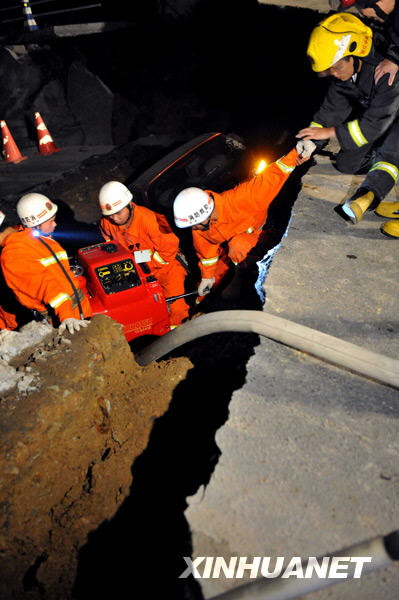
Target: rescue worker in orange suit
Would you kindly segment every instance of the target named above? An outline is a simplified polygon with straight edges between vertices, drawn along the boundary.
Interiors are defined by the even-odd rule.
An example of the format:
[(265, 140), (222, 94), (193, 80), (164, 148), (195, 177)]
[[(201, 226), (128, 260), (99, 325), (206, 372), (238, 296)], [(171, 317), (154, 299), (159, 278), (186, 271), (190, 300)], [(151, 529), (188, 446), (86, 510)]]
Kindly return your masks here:
[[(14, 306), (10, 306), (13, 302), (14, 299), (11, 291), (5, 283), (2, 271), (0, 277), (1, 302), (0, 309), (0, 329), (7, 329), (12, 330), (16, 329), (18, 325)], [(17, 230), (10, 225), (4, 212), (0, 210), (0, 247), (2, 247), (8, 235), (15, 232)]]
[(227, 243), (228, 258), (237, 266), (244, 269), (250, 265), (248, 261), (251, 251), (258, 243), (262, 235), (262, 228), (266, 221), (270, 205), (297, 164), (301, 164), (302, 159), (295, 148), (289, 153), (270, 165), (261, 173), (231, 189), (219, 194), (208, 190), (192, 187), (182, 190), (175, 199), (173, 207), (176, 226), (180, 228), (193, 227), (193, 241), (199, 260), (199, 265), (202, 277), (198, 287), (198, 293), (200, 297), (209, 293), (214, 284), (220, 281), (226, 271), (223, 256), (222, 244)]
[(51, 236), (56, 226), (55, 217), (58, 207), (46, 196), (36, 193), (29, 193), (21, 197), (17, 205), (17, 212), (22, 225), (20, 230), (9, 234), (5, 240), (1, 256), (1, 265), (5, 280), (21, 304), (39, 314), (42, 319), (50, 319), (54, 323), (60, 322), (59, 331), (61, 334), (67, 329), (71, 334), (88, 325), (87, 319), (92, 315), (89, 300), (79, 287), (69, 265), (67, 253)]
[[(179, 241), (177, 237), (172, 231), (165, 217), (133, 202), (133, 195), (123, 183), (116, 181), (110, 181), (103, 185), (99, 193), (99, 202), (103, 217), (100, 223), (100, 228), (106, 241), (115, 240), (131, 252), (149, 250), (151, 258), (148, 263), (154, 275), (158, 279), (166, 298), (184, 294), (184, 283), (186, 272), (184, 268), (176, 258), (179, 250)], [(183, 298), (170, 303), (170, 317), (171, 329), (177, 326), (188, 317), (189, 307)]]

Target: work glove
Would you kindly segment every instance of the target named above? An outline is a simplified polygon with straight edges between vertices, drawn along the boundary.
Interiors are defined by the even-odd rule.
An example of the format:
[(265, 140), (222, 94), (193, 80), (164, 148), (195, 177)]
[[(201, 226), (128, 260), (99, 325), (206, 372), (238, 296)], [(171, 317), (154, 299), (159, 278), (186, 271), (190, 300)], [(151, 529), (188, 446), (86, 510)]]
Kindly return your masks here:
[(60, 335), (65, 332), (66, 328), (68, 330), (70, 334), (72, 334), (76, 331), (80, 331), (80, 327), (85, 327), (89, 324), (89, 320), (82, 320), (74, 318), (66, 318), (66, 319), (62, 321), (61, 325), (59, 326), (58, 331)]
[(300, 140), (297, 142), (296, 149), (299, 155), (303, 158), (309, 158), (315, 150), (316, 148), (316, 144), (311, 140), (305, 139), (307, 140)]
[(215, 278), (203, 278), (200, 283), (198, 287), (198, 294), (199, 296), (203, 296), (209, 293), (211, 289), (215, 282)]

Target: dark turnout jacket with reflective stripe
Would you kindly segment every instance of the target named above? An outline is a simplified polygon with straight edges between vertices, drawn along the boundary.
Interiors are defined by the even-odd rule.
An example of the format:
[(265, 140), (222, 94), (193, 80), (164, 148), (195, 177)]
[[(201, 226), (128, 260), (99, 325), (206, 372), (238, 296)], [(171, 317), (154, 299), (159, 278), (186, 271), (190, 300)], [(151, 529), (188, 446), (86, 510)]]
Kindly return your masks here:
[(388, 74), (384, 75), (376, 85), (374, 81), (375, 66), (383, 57), (374, 54), (375, 65), (361, 60), (361, 68), (357, 75), (356, 81), (341, 81), (336, 79), (332, 81), (322, 105), (312, 118), (312, 126), (335, 127), (337, 138), (343, 151), (354, 150), (366, 144), (372, 144), (385, 133), (398, 117), (399, 111), (399, 77), (395, 78), (392, 87), (388, 85)]

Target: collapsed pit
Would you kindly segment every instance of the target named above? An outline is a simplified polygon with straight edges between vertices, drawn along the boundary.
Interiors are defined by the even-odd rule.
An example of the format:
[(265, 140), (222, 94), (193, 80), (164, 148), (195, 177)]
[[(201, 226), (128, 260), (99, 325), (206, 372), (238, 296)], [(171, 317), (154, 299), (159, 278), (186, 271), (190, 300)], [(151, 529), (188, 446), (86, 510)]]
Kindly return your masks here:
[(258, 336), (221, 334), (212, 336), (212, 346), (222, 357), (216, 364), (208, 341), (190, 345), (184, 351), (190, 358), (179, 356), (142, 368), (137, 365), (119, 325), (107, 317), (96, 316), (89, 327), (74, 335), (73, 343), (61, 340), (56, 331), (49, 328), (48, 337), (19, 363), (15, 356), (12, 362), (21, 371), (28, 369), (34, 377), (30, 391), (6, 393), (0, 403), (2, 434), (0, 451), (3, 497), (1, 507), (2, 598), (87, 598), (89, 593), (121, 594), (128, 587), (143, 593), (147, 586), (152, 565), (147, 560), (149, 553), (158, 551), (166, 558), (158, 569), (162, 576), (153, 585), (155, 591), (169, 589), (172, 597), (198, 589), (194, 581), (176, 579), (182, 568), (182, 556), (191, 555), (191, 537), (184, 515), (186, 497), (208, 482), (220, 453), (214, 439), (215, 431), (226, 421), (232, 392), (243, 384), (246, 375), (245, 362), (253, 352)]

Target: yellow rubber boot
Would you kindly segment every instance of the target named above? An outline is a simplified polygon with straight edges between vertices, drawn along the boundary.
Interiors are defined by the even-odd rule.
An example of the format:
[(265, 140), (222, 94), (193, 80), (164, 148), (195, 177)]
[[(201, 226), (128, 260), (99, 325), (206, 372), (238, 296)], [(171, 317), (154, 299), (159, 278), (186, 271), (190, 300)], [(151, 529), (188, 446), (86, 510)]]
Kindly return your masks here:
[(381, 229), (382, 233), (383, 233), (388, 236), (394, 238), (399, 238), (399, 221), (393, 220), (392, 220), (385, 222)]
[(363, 194), (356, 197), (356, 195), (350, 199), (342, 205), (342, 209), (344, 212), (354, 224), (358, 223), (362, 219), (363, 215), (372, 203), (374, 200), (374, 192), (365, 190)]
[(383, 217), (393, 219), (399, 219), (399, 201), (395, 202), (381, 201), (375, 211), (376, 214)]

